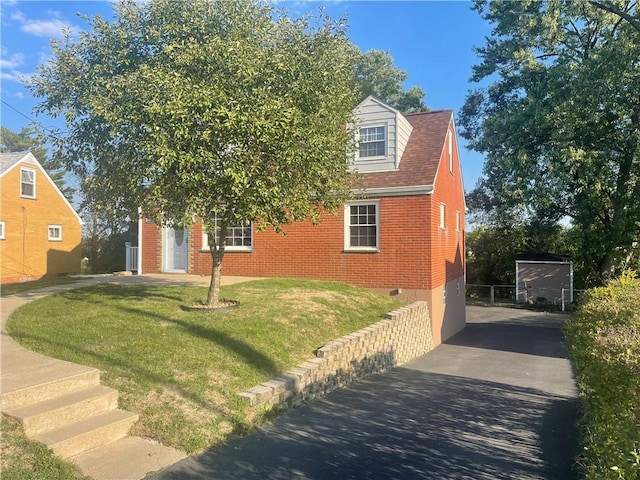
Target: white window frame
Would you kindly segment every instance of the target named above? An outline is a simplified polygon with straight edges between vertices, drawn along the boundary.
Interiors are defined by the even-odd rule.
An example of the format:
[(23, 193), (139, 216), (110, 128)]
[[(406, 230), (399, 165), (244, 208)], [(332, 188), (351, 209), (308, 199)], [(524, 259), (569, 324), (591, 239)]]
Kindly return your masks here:
[[(358, 160), (366, 160), (379, 159), (386, 158), (388, 153), (388, 128), (387, 124), (373, 124), (367, 125), (360, 126), (358, 134)], [(384, 151), (382, 155), (370, 155), (362, 156), (360, 148), (362, 143), (377, 143), (381, 142), (381, 140), (370, 141), (366, 142), (362, 142), (361, 137), (363, 130), (372, 129), (376, 128), (383, 128), (383, 141), (384, 147), (383, 149)]]
[(0, 220), (0, 240), (4, 240), (6, 239), (5, 234), (5, 222), (4, 220)]
[(447, 287), (446, 282), (443, 286), (443, 305), (447, 305)]
[(444, 203), (440, 203), (439, 208), (439, 227), (442, 231), (446, 229), (446, 204)]
[(461, 216), (460, 211), (456, 211), (456, 232), (460, 232), (461, 230)]
[[(253, 234), (253, 222), (248, 222), (248, 225), (244, 226), (239, 225), (229, 226), (227, 228), (227, 240), (231, 236), (232, 240), (234, 238), (235, 230), (238, 229), (243, 229), (250, 228), (250, 246), (242, 245), (232, 245), (227, 242), (225, 248), (225, 252), (252, 252), (254, 239)], [(203, 228), (202, 239), (202, 251), (211, 251), (208, 243), (208, 235)], [(218, 219), (216, 216), (215, 222), (217, 227)]]
[[(51, 225), (48, 225), (48, 240), (51, 241), (62, 241), (62, 225), (53, 224), (49, 224)], [(55, 233), (57, 230), (57, 236), (56, 234), (52, 235), (52, 229)]]
[[(379, 215), (380, 211), (380, 201), (359, 201), (357, 202), (349, 202), (345, 204), (344, 213), (344, 250), (348, 252), (379, 252), (380, 248), (380, 219)], [(375, 246), (351, 246), (351, 227), (356, 225), (351, 225), (351, 207), (359, 207), (361, 206), (375, 206), (375, 224), (359, 224), (362, 226), (375, 226)]]
[[(36, 170), (31, 168), (25, 167), (20, 167), (20, 197), (23, 198), (36, 199)], [(23, 193), (23, 185), (31, 185), (33, 189), (33, 195), (27, 195)], [(32, 182), (30, 183), (23, 181), (23, 173), (30, 173), (32, 177)]]

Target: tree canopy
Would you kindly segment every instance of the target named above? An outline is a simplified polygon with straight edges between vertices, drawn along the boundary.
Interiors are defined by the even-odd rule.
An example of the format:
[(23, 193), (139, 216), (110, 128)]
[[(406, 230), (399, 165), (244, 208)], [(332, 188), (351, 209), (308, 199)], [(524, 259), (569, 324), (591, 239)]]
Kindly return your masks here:
[(396, 67), (390, 52), (372, 49), (361, 54), (356, 64), (356, 75), (362, 94), (362, 99), (370, 95), (405, 113), (426, 111), (429, 109), (424, 102), (425, 93), (420, 87), (414, 86), (405, 91), (403, 84), (409, 78), (406, 72)]
[(279, 231), (289, 222), (310, 218), (316, 222), (324, 211), (335, 211), (351, 194), (351, 177), (346, 156), (354, 144), (352, 111), (359, 95), (354, 74), (358, 51), (346, 38), (344, 22), (317, 15), (291, 20), (265, 3), (241, 0), (219, 2), (154, 0), (147, 2), (123, 1), (114, 7), (114, 21), (108, 22), (98, 16), (89, 21), (90, 28), (77, 38), (69, 37), (53, 44), (53, 59), (31, 81), (30, 87), (35, 96), (43, 98), (37, 110), (65, 118), (67, 133), (54, 143), (72, 169), (86, 179), (84, 186), (95, 201), (115, 200), (118, 204), (141, 207), (144, 214), (166, 225), (187, 225), (201, 219), (209, 235), (214, 267), (208, 303), (216, 302), (226, 227), (253, 220), (260, 228), (272, 227)]
[(576, 240), (577, 261), (589, 270), (587, 284), (597, 284), (616, 272), (638, 262), (640, 234), (640, 72), (640, 32), (637, 28), (638, 10), (635, 2), (624, 0), (593, 2), (527, 1), (475, 2), (474, 8), (495, 27), (485, 46), (477, 49), (481, 62), (474, 67), (472, 80), (482, 85), (468, 95), (460, 116), (462, 135), (473, 149), (486, 154), (484, 176), (471, 196), (470, 206), (483, 210), (495, 225), (506, 225), (537, 221), (552, 224), (569, 220)]

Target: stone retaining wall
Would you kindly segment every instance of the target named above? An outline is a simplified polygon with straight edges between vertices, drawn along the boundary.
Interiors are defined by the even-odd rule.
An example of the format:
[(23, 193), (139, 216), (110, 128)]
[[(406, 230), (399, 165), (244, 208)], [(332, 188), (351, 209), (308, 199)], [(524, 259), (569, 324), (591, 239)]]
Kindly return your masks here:
[(314, 352), (316, 356), (297, 366), (277, 378), (265, 382), (239, 394), (243, 398), (252, 406), (269, 405), (282, 409), (299, 406), (303, 401), (310, 400), (357, 380), (407, 362), (431, 350), (432, 346), (432, 335), (427, 303), (422, 300), (389, 312), (383, 320), (356, 332), (331, 341)]

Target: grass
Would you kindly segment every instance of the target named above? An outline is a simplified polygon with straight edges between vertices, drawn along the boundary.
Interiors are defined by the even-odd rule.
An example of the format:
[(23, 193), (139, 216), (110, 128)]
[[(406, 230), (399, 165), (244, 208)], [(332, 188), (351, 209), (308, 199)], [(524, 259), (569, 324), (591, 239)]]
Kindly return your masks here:
[(20, 426), (16, 421), (3, 416), (1, 420), (2, 442), (2, 454), (0, 458), (0, 468), (2, 480), (90, 480), (90, 478), (81, 475), (75, 466), (58, 458), (43, 444), (29, 440), (24, 435)]
[(222, 297), (240, 300), (241, 308), (223, 313), (191, 313), (182, 311), (179, 305), (192, 303), (205, 297), (206, 289), (195, 287), (103, 284), (67, 292), (32, 302), (17, 310), (9, 319), (8, 328), (12, 336), (25, 347), (50, 356), (100, 368), (103, 383), (119, 390), (121, 407), (139, 414), (140, 418), (132, 433), (151, 438), (193, 454), (221, 443), (231, 434), (245, 432), (260, 422), (270, 412), (249, 408), (238, 398), (237, 393), (276, 376), (312, 356), (312, 351), (332, 339), (354, 331), (377, 321), (387, 312), (401, 305), (397, 300), (370, 291), (336, 283), (279, 279), (272, 279), (238, 284), (221, 288)]
[(0, 296), (4, 296), (11, 295), (53, 286), (78, 282), (78, 278), (68, 277), (46, 277), (35, 281), (0, 285)]

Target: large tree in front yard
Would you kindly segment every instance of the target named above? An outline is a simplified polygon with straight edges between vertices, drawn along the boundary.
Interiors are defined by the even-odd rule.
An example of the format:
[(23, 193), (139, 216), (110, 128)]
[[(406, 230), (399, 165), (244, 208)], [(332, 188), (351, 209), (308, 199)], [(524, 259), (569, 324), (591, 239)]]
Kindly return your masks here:
[(347, 40), (343, 24), (322, 16), (291, 20), (265, 3), (238, 0), (212, 1), (153, 0), (149, 2), (126, 1), (116, 5), (113, 22), (94, 17), (87, 32), (53, 44), (53, 60), (41, 68), (30, 84), (33, 93), (42, 99), (39, 111), (65, 117), (67, 133), (54, 143), (74, 170), (93, 187), (93, 200), (141, 206), (144, 214), (167, 226), (187, 226), (200, 219), (208, 235), (213, 262), (211, 285), (206, 305), (217, 303), (227, 227), (252, 220), (261, 228), (272, 227), (278, 231), (293, 220), (318, 220), (324, 211), (335, 211), (350, 195), (351, 179), (346, 158), (354, 143), (352, 111), (359, 95), (354, 74), (358, 51)]
[(492, 36), (478, 52), (481, 62), (474, 67), (473, 80), (482, 86), (468, 95), (460, 116), (462, 135), (473, 149), (486, 154), (484, 177), (470, 197), (478, 200), (497, 226), (511, 225), (515, 222), (571, 223), (579, 263), (589, 285), (598, 284), (632, 265), (640, 265), (640, 65), (639, 9), (635, 0), (568, 1), (552, 0), (546, 1), (526, 0), (493, 2), (475, 1), (475, 9), (494, 27)]

